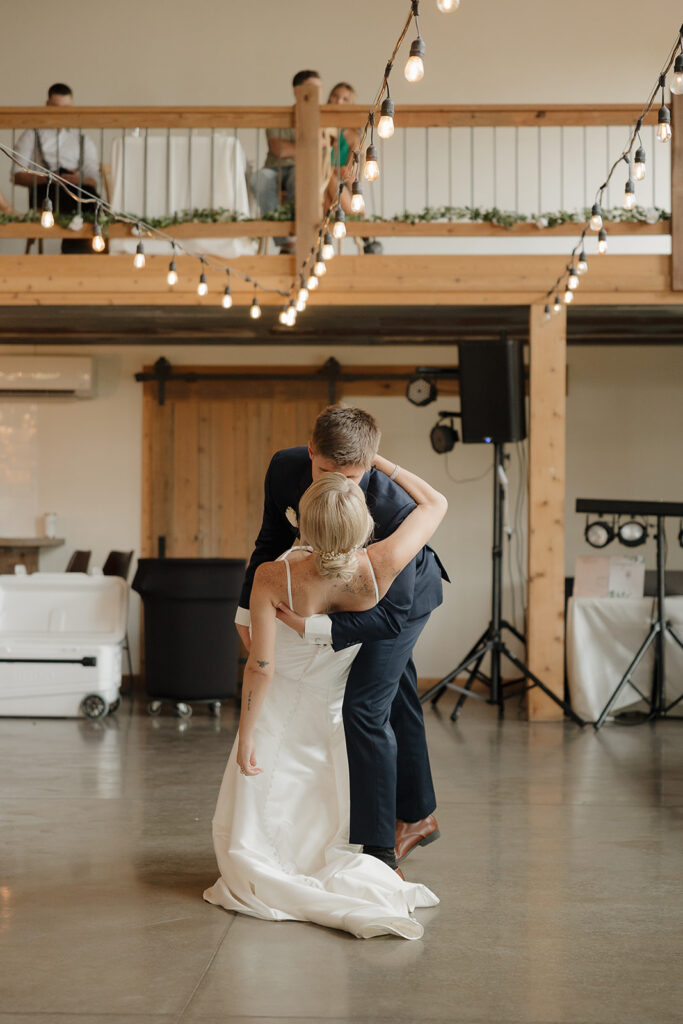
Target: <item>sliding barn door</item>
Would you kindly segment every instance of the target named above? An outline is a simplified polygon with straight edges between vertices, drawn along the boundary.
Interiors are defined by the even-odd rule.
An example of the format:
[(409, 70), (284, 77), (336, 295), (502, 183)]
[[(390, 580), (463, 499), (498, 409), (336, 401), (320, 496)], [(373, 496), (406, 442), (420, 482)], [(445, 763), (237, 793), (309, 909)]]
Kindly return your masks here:
[[(264, 476), (271, 457), (278, 449), (307, 443), (316, 414), (329, 403), (325, 381), (198, 380), (194, 383), (168, 382), (163, 406), (157, 402), (157, 384), (145, 383), (143, 425), (143, 520), (142, 555), (155, 557), (163, 550), (168, 557), (249, 557), (262, 517)], [(198, 373), (227, 372), (227, 368), (194, 368)], [(174, 367), (176, 373), (191, 369)]]

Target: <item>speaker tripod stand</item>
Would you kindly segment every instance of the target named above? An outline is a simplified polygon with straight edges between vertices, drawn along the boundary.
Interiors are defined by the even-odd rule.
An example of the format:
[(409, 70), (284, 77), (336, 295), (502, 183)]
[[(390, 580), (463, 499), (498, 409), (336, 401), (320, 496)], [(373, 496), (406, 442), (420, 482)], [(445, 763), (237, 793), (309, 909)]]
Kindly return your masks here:
[[(504, 701), (517, 693), (505, 693), (506, 689), (520, 682), (527, 682), (526, 692), (537, 687), (565, 711), (570, 718), (582, 727), (585, 723), (569, 706), (549, 689), (509, 648), (502, 637), (504, 629), (525, 644), (523, 635), (502, 617), (503, 549), (503, 525), (506, 478), (504, 469), (505, 449), (503, 443), (495, 443), (494, 449), (493, 524), (491, 619), (486, 629), (460, 663), (421, 697), (421, 703), (431, 702), (435, 706), (448, 688), (455, 690), (460, 696), (450, 717), (455, 721), (468, 697), (497, 706), (499, 719), (504, 718)], [(501, 668), (502, 658), (506, 658), (521, 674), (519, 678), (503, 683)], [(477, 679), (488, 687), (488, 695), (477, 694), (472, 688)], [(486, 654), (490, 655), (489, 673), (482, 672), (481, 666)], [(464, 688), (453, 681), (467, 671), (467, 679)]]

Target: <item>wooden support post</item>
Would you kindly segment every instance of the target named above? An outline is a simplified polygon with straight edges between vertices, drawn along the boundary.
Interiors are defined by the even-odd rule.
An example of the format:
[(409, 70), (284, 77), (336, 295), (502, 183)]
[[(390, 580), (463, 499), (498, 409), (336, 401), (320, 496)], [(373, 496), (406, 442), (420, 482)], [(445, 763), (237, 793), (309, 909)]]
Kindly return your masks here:
[(673, 126), (671, 164), (671, 204), (672, 221), (671, 225), (672, 241), (672, 278), (671, 287), (673, 291), (683, 291), (683, 95), (672, 95), (672, 122)]
[[(564, 534), (566, 395), (566, 308), (544, 323), (543, 305), (532, 305), (530, 312), (530, 380), (528, 577), (527, 660), (530, 668), (552, 692), (562, 697), (564, 684)], [(550, 721), (561, 720), (562, 709), (535, 687), (528, 695), (529, 720)]]
[(296, 186), (295, 199), (296, 247), (296, 265), (298, 274), (314, 243), (322, 216), (322, 167), (320, 113), (320, 85), (314, 80), (309, 80), (300, 87), (297, 97), (295, 111), (296, 133)]

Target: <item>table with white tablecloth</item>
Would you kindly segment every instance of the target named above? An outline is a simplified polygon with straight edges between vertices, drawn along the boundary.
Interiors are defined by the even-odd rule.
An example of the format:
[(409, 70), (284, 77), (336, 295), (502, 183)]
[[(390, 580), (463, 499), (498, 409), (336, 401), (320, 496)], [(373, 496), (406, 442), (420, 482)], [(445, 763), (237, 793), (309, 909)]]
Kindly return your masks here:
[[(584, 719), (592, 722), (597, 719), (647, 635), (656, 610), (655, 600), (650, 597), (634, 599), (612, 598), (571, 598), (568, 606), (567, 629), (567, 669), (572, 708)], [(683, 651), (669, 635), (666, 639), (666, 665), (665, 696), (668, 704), (683, 693)], [(635, 684), (644, 694), (650, 696), (654, 664), (654, 642), (648, 650), (632, 677)], [(666, 616), (679, 637), (683, 640), (683, 597), (668, 597), (665, 602)], [(625, 684), (609, 715), (642, 702), (631, 685)]]
[[(251, 216), (246, 177), (247, 170), (245, 155), (239, 140), (225, 133), (217, 132), (213, 134), (178, 135), (130, 134), (114, 140), (111, 157), (112, 190), (111, 203), (115, 210), (146, 218), (162, 217), (194, 209), (224, 208), (246, 217)], [(181, 243), (194, 253), (231, 257), (254, 254), (257, 245), (248, 238), (213, 238), (183, 238)], [(109, 248), (110, 253), (134, 253), (138, 239), (132, 232), (130, 238), (111, 238)], [(169, 254), (171, 244), (156, 238), (145, 239), (145, 251), (149, 254)], [(172, 236), (174, 230), (171, 225), (167, 230)]]

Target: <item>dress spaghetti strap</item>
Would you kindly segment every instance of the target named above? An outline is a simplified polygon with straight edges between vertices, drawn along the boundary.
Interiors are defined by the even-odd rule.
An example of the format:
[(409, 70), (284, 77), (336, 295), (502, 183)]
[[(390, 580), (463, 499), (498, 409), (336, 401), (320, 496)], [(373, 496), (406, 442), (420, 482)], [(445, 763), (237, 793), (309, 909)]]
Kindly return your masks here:
[(367, 549), (365, 549), (365, 553), (367, 558), (373, 582), (375, 593), (376, 601), (379, 602), (380, 598), (374, 569), (368, 553)]
[(286, 557), (283, 559), (285, 564), (287, 577), (287, 584), (288, 602), (289, 608), (293, 610), (292, 594), (291, 583), (291, 575), (290, 566), (288, 561)]

